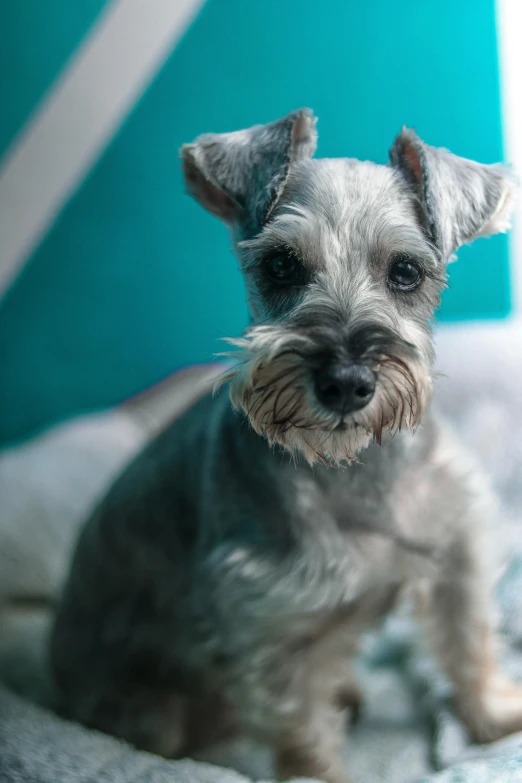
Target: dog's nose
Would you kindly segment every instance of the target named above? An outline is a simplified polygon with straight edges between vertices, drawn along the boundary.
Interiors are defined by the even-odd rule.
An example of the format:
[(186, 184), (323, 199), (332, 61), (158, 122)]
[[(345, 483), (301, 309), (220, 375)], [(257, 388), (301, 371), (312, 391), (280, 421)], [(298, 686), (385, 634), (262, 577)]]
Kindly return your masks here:
[(318, 400), (326, 409), (345, 415), (360, 410), (368, 404), (374, 395), (376, 384), (376, 378), (374, 373), (368, 366), (357, 364), (338, 364), (332, 363), (324, 366), (316, 372), (314, 377), (315, 391)]

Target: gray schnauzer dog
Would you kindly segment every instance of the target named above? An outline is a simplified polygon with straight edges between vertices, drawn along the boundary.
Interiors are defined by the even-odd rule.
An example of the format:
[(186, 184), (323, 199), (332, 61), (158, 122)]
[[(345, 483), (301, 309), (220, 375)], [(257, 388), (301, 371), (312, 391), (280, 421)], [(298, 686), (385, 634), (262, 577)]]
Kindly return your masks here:
[(359, 699), (352, 666), (361, 632), (380, 621), (405, 592), (415, 596), (434, 652), (453, 683), (455, 706), (476, 741), (489, 741), (522, 729), (522, 691), (499, 672), (490, 598), (490, 571), (481, 532), (496, 514), (483, 480), (430, 406), (433, 371), (432, 322), (446, 278), (446, 265), (456, 248), (479, 237), (506, 230), (516, 188), (511, 174), (500, 165), (482, 165), (424, 144), (411, 129), (402, 129), (391, 149), (389, 166), (349, 159), (311, 159), (317, 142), (312, 112), (301, 109), (273, 123), (232, 133), (204, 135), (181, 150), (188, 193), (228, 225), (247, 289), (252, 321), (242, 338), (232, 341), (238, 360), (225, 376), (230, 393), (205, 398), (159, 435), (117, 480), (82, 532), (58, 614), (52, 641), (52, 661), (64, 713), (165, 757), (186, 754), (238, 727), (274, 747), (279, 777), (308, 776), (335, 783), (347, 780), (341, 754), (344, 709)]

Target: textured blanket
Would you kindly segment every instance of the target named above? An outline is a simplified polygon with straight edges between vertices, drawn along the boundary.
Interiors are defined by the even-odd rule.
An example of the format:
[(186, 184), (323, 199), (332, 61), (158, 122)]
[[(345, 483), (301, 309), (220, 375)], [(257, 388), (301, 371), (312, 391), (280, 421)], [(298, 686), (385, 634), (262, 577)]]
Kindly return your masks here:
[[(270, 752), (243, 737), (209, 750), (204, 759), (169, 762), (131, 749), (125, 744), (58, 719), (52, 712), (52, 695), (45, 658), (46, 636), (52, 614), (47, 602), (59, 588), (76, 531), (87, 510), (121, 466), (163, 420), (186, 404), (178, 384), (151, 402), (66, 424), (24, 445), (0, 455), (0, 621), (0, 733), (0, 783), (87, 783), (145, 781), (156, 783), (237, 783), (272, 779)], [(367, 637), (358, 665), (365, 702), (362, 719), (346, 740), (346, 765), (355, 783), (427, 783), (522, 783), (522, 735), (515, 735), (489, 746), (474, 746), (451, 709), (449, 685), (417, 641), (415, 626), (404, 611), (390, 618), (382, 630)], [(506, 346), (506, 327), (487, 326), (476, 329), (448, 328), (439, 336), (439, 368), (447, 375), (438, 381), (438, 403), (490, 475), (504, 506), (504, 518), (495, 525), (496, 540), (506, 553), (506, 566), (498, 584), (506, 667), (522, 680), (522, 398), (522, 327), (512, 326)]]

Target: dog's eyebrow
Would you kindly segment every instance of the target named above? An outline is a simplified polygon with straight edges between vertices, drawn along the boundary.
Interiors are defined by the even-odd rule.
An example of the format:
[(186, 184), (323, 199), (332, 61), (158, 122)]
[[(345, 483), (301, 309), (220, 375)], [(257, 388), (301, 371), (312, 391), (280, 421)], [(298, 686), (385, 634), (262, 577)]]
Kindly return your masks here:
[(310, 226), (305, 216), (292, 211), (280, 213), (271, 219), (256, 236), (239, 242), (237, 246), (247, 258), (252, 260), (273, 251), (278, 248), (284, 248), (292, 251), (306, 264), (306, 254), (304, 250), (306, 246), (306, 235), (310, 230)]
[(407, 225), (384, 225), (378, 232), (376, 242), (378, 255), (386, 260), (395, 253), (406, 253), (412, 256), (417, 260), (428, 270), (438, 270), (440, 266), (440, 255), (437, 250), (421, 232)]

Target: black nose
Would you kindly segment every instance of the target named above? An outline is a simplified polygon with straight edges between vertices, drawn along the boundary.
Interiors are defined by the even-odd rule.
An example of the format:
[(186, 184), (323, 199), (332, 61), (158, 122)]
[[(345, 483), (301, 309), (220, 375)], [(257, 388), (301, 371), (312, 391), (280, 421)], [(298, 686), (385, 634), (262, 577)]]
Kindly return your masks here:
[(374, 395), (376, 384), (376, 378), (374, 373), (368, 366), (356, 364), (341, 364), (331, 363), (324, 366), (315, 373), (314, 381), (316, 397), (325, 408), (345, 415), (361, 409), (367, 405)]

